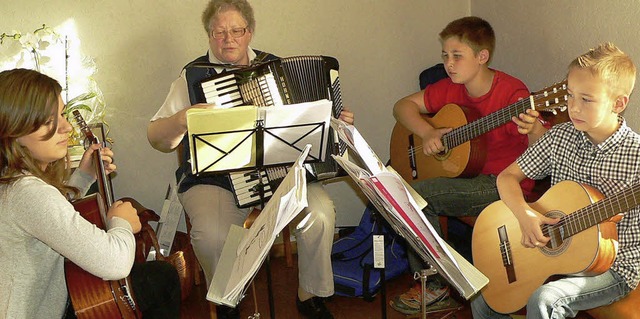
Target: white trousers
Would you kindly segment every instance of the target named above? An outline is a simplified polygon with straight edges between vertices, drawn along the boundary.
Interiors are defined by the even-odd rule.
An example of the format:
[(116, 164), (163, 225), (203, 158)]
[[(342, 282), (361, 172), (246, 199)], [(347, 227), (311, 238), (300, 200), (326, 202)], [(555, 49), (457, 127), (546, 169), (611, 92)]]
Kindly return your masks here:
[[(330, 256), (332, 247), (335, 225), (335, 209), (333, 203), (324, 189), (321, 183), (309, 183), (308, 188), (308, 200), (309, 206), (305, 209), (290, 223), (289, 227), (295, 226), (293, 233), (296, 238), (298, 252), (299, 284), (302, 289), (316, 296), (325, 297), (333, 295), (334, 291), (333, 275)], [(189, 218), (192, 227), (190, 233), (192, 246), (205, 274), (208, 286), (211, 282), (231, 224), (242, 225), (251, 209), (241, 209), (236, 206), (233, 195), (229, 190), (213, 185), (196, 185), (183, 193), (179, 194), (179, 198)]]

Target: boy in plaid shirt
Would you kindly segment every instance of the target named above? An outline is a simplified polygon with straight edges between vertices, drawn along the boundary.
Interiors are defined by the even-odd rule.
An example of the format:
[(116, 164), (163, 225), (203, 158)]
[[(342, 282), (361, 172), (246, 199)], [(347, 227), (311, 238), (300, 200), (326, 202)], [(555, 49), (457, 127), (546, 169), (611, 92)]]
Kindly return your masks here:
[[(605, 196), (611, 196), (640, 182), (640, 135), (630, 129), (621, 114), (626, 108), (635, 83), (636, 67), (630, 58), (611, 43), (604, 43), (573, 60), (568, 69), (569, 114), (571, 121), (556, 125), (530, 147), (498, 176), (497, 184), (501, 199), (509, 208), (518, 220), (522, 233), (521, 244), (529, 248), (544, 247), (550, 239), (542, 234), (541, 226), (556, 224), (559, 219), (546, 217), (526, 203), (519, 185), (520, 181), (526, 178), (537, 179), (550, 175), (552, 185), (564, 180), (570, 180), (595, 187)], [(603, 274), (590, 277), (568, 277), (548, 282), (540, 287), (529, 297), (527, 307), (527, 318), (558, 318), (575, 317), (579, 311), (610, 304), (622, 298), (637, 287), (640, 277), (640, 209), (636, 207), (625, 213), (617, 225), (618, 239), (618, 253), (611, 268)], [(491, 309), (479, 294), (472, 302), (473, 318), (510, 318)]]

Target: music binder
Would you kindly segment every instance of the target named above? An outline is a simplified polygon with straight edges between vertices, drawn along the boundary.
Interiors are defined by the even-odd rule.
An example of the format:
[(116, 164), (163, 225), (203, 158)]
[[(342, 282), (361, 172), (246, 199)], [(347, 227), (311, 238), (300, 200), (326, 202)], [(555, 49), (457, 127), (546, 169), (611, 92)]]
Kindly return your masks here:
[(189, 134), (192, 173), (196, 175), (213, 172), (227, 172), (257, 167), (264, 167), (291, 164), (307, 143), (314, 146), (306, 162), (320, 162), (325, 160), (332, 104), (330, 100), (317, 100), (319, 101), (287, 105), (266, 107), (244, 106), (227, 109), (207, 109), (193, 108), (187, 111), (187, 127)]
[(456, 288), (465, 299), (469, 299), (488, 284), (488, 278), (452, 248), (440, 237), (421, 211), (426, 202), (419, 203), (423, 199), (390, 167), (385, 167), (375, 154), (368, 144), (353, 125), (349, 125), (339, 120), (332, 120), (331, 124), (340, 137), (352, 150), (363, 167), (343, 158), (333, 155), (334, 159), (339, 163), (356, 183), (371, 202), (397, 233), (404, 237), (421, 258), (435, 268), (452, 286)]

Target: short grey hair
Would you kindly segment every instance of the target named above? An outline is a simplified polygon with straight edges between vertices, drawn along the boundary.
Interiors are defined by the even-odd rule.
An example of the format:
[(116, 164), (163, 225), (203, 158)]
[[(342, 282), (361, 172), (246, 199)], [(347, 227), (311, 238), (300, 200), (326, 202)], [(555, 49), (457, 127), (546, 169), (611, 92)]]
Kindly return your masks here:
[(223, 11), (229, 10), (229, 9), (238, 11), (241, 14), (248, 24), (247, 27), (252, 34), (255, 29), (255, 20), (254, 16), (253, 9), (247, 0), (211, 0), (203, 12), (202, 17), (202, 22), (208, 35), (211, 32), (210, 27), (211, 20), (214, 16)]

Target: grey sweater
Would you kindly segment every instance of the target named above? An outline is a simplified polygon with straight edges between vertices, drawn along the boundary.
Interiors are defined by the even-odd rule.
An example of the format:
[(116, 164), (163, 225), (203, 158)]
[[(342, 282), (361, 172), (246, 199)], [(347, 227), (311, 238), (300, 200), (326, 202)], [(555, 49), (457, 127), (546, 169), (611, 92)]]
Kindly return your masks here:
[[(128, 275), (133, 264), (135, 253), (135, 241), (130, 224), (122, 218), (112, 218), (107, 224), (108, 231), (100, 229), (84, 219), (58, 190), (36, 177), (28, 176), (9, 186), (0, 186), (0, 318), (61, 318), (64, 314), (68, 297), (63, 264), (65, 257), (95, 276), (109, 280), (121, 279)], [(87, 175), (76, 170), (68, 184), (79, 187), (84, 194), (93, 181)]]

